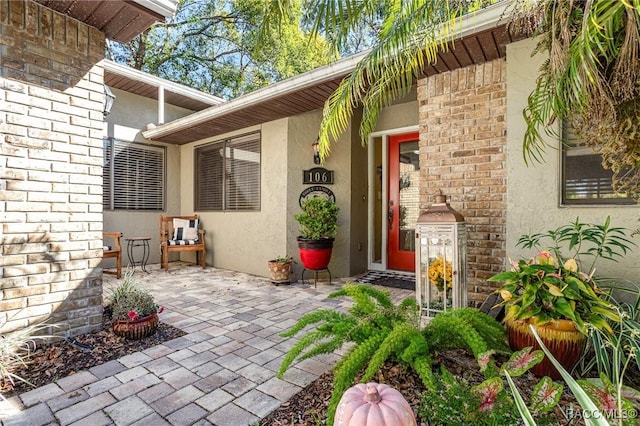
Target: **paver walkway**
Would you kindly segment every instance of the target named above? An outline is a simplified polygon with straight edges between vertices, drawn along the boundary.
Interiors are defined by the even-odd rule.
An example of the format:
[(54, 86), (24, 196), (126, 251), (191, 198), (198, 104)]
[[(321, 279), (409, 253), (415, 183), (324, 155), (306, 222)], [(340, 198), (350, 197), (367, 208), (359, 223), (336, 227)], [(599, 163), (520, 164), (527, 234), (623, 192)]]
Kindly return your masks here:
[[(56, 382), (19, 395), (0, 405), (0, 409), (16, 411), (1, 422), (5, 426), (26, 425), (206, 425), (237, 426), (254, 424), (333, 366), (339, 355), (334, 354), (317, 357), (294, 364), (281, 379), (274, 377), (283, 357), (296, 340), (283, 338), (278, 335), (294, 324), (303, 314), (321, 308), (347, 309), (350, 299), (328, 299), (327, 295), (348, 280), (334, 280), (333, 284), (319, 282), (316, 289), (312, 283), (275, 286), (266, 278), (209, 267), (205, 269), (172, 262), (168, 274), (153, 264), (143, 279), (165, 310), (160, 316), (161, 320), (188, 333), (184, 336), (61, 379)], [(395, 301), (411, 295), (413, 291), (389, 289)], [(104, 275), (106, 289), (118, 282), (115, 277)]]

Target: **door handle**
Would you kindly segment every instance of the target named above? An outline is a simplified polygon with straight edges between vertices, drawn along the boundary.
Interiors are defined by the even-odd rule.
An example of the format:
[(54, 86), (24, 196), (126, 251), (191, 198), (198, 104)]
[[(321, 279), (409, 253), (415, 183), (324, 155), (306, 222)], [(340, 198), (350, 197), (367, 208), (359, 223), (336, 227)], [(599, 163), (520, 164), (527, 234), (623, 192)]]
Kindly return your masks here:
[(388, 228), (390, 231), (393, 227), (393, 219), (394, 211), (391, 207), (388, 211)]

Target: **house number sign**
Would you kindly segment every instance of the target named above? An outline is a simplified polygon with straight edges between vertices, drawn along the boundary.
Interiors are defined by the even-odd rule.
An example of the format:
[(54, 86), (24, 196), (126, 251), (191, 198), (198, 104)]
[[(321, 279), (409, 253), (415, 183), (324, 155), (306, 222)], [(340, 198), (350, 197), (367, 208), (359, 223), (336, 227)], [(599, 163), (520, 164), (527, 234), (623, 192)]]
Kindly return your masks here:
[(330, 184), (334, 184), (334, 172), (321, 167), (317, 167), (309, 170), (303, 170), (303, 184), (320, 185)]

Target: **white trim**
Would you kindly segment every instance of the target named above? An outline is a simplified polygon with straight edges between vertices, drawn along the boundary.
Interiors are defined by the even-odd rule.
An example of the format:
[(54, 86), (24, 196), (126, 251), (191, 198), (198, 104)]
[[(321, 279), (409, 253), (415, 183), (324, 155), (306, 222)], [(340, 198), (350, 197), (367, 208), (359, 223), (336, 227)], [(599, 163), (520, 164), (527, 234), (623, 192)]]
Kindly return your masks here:
[[(375, 149), (374, 138), (376, 137), (373, 133), (368, 136), (367, 145), (368, 149), (368, 205), (367, 213), (368, 219), (367, 240), (367, 270), (385, 270), (384, 259), (382, 257), (380, 262), (374, 262), (374, 258), (373, 254), (375, 249), (374, 244), (376, 240), (375, 237), (375, 216), (374, 212), (377, 196), (375, 188), (375, 182), (377, 170), (375, 164)], [(382, 248), (382, 240), (380, 243)]]
[(157, 88), (162, 87), (167, 91), (195, 100), (212, 105), (216, 105), (225, 102), (225, 100), (216, 96), (208, 94), (181, 84), (175, 83), (165, 79), (158, 77), (152, 75), (133, 68), (119, 64), (108, 59), (104, 59), (103, 64), (105, 72), (116, 74), (129, 79), (147, 84)]
[(385, 136), (415, 132), (419, 132), (419, 125), (411, 125), (403, 127), (384, 130), (370, 133), (371, 137), (381, 136)]
[[(356, 66), (370, 51), (365, 51), (330, 64), (273, 84), (229, 101), (221, 105), (214, 106), (158, 127), (143, 132), (144, 137), (150, 139), (158, 138), (181, 131), (232, 112), (242, 109), (250, 105), (266, 101), (275, 96), (279, 96), (299, 91), (324, 81), (329, 81), (347, 74), (354, 70)], [(455, 24), (456, 31), (453, 38), (460, 38), (494, 27), (508, 15), (508, 4), (498, 3), (476, 13), (467, 15)]]
[(165, 101), (165, 92), (164, 87), (165, 86), (161, 85), (158, 88), (158, 119), (157, 123), (160, 125), (165, 123), (165, 107), (164, 109)]
[[(374, 132), (370, 133), (368, 139), (368, 192), (369, 196), (368, 211), (368, 246), (367, 261), (369, 270), (388, 271), (387, 261), (388, 253), (387, 249), (388, 241), (388, 222), (385, 220), (389, 196), (388, 191), (388, 137), (393, 135), (419, 132), (419, 125), (412, 125), (403, 127)], [(380, 136), (382, 145), (382, 193), (381, 214), (382, 222), (380, 239), (381, 249), (381, 262), (373, 262), (373, 245), (376, 237), (375, 232), (374, 216), (375, 202), (375, 185), (376, 173), (374, 161), (375, 157), (375, 145), (372, 140)]]
[(192, 114), (143, 133), (145, 138), (152, 139), (181, 131), (223, 115), (242, 109), (252, 104), (262, 102), (276, 96), (280, 96), (299, 91), (325, 81), (329, 81), (337, 77), (348, 74), (367, 53), (363, 52), (322, 67), (317, 68), (294, 77), (270, 85), (224, 103)]
[(157, 13), (167, 18), (174, 16), (177, 8), (178, 0), (133, 0), (133, 2), (147, 9)]

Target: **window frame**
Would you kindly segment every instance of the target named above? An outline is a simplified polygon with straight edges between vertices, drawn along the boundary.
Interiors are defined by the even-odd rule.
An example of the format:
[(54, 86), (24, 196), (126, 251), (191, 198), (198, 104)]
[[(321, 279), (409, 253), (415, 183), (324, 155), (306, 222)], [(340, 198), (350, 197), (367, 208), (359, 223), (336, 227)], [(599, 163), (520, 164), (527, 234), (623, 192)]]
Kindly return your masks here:
[[(598, 165), (604, 174), (613, 174), (601, 166), (601, 154), (590, 147), (584, 146), (579, 146), (580, 140), (571, 130), (568, 123), (564, 122), (560, 124), (561, 147), (559, 155), (560, 159), (560, 205), (564, 207), (626, 207), (638, 204), (630, 197), (617, 196), (590, 198), (570, 198), (567, 190), (568, 174), (569, 174), (567, 161), (569, 157), (581, 157), (584, 159), (593, 161), (594, 157), (598, 157)], [(584, 180), (584, 175), (579, 179)]]
[[(193, 200), (194, 206), (194, 211), (227, 212), (261, 212), (262, 202), (262, 135), (260, 130), (258, 130), (237, 135), (208, 142), (201, 145), (195, 146), (193, 155), (194, 173), (194, 196)], [(253, 208), (229, 208), (229, 193), (228, 184), (230, 179), (227, 175), (232, 172), (226, 170), (234, 165), (234, 163), (228, 164), (229, 156), (221, 156), (221, 163), (220, 168), (227, 173), (213, 171), (222, 178), (220, 194), (219, 193), (220, 200), (213, 200), (212, 203), (220, 203), (220, 208), (203, 205), (201, 190), (203, 192), (201, 180), (201, 164), (203, 163), (202, 154), (211, 151), (223, 150), (226, 152), (231, 151), (237, 143), (257, 142), (257, 152), (252, 152), (258, 155), (257, 162), (257, 181), (256, 185), (257, 191), (253, 194), (257, 199)], [(214, 194), (213, 197), (217, 196), (219, 194)]]
[[(103, 210), (117, 212), (125, 211), (146, 212), (166, 212), (167, 194), (167, 190), (166, 186), (167, 178), (167, 150), (166, 146), (130, 141), (126, 141), (113, 137), (108, 137), (103, 139), (103, 200)], [(126, 148), (131, 147), (145, 151), (153, 151), (161, 154), (161, 168), (156, 176), (160, 179), (158, 183), (161, 196), (161, 205), (147, 208), (131, 208), (129, 203), (129, 208), (117, 208), (115, 183), (117, 179), (115, 167), (115, 161), (117, 156), (116, 147), (121, 144)], [(140, 193), (145, 189), (138, 186), (134, 190), (134, 192)], [(108, 170), (109, 178), (105, 180), (105, 175)], [(111, 155), (107, 167), (107, 155)], [(108, 197), (108, 202), (105, 202), (105, 197)], [(109, 148), (106, 147), (109, 143)]]

